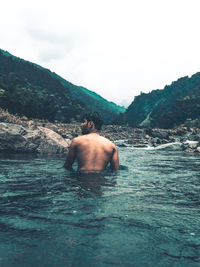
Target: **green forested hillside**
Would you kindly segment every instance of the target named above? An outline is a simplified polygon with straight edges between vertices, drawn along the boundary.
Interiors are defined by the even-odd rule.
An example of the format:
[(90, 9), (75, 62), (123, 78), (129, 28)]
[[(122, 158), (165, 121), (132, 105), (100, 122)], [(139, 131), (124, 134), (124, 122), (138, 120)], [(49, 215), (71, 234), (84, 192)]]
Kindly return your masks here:
[(200, 73), (196, 73), (189, 78), (188, 76), (181, 78), (174, 82), (170, 85), (165, 86), (164, 90), (154, 90), (148, 94), (143, 93), (136, 97), (123, 115), (119, 117), (116, 121), (117, 122), (135, 127), (141, 126), (142, 127), (151, 127), (170, 128), (179, 125), (188, 119), (197, 119), (200, 115)]
[(0, 107), (6, 109), (12, 113), (16, 113), (20, 115), (25, 115), (30, 118), (48, 119), (48, 120), (52, 121), (56, 120), (64, 122), (68, 122), (79, 119), (82, 114), (89, 111), (98, 111), (107, 123), (112, 121), (116, 117), (119, 112), (124, 111), (124, 108), (120, 107), (113, 103), (108, 101), (91, 91), (85, 88), (76, 86), (49, 70), (38, 65), (13, 56), (6, 51), (0, 49)]
[(25, 115), (31, 118), (47, 119), (51, 121), (57, 120), (65, 122), (69, 122), (74, 119), (78, 119), (80, 115), (88, 110), (83, 103), (73, 98), (72, 97), (68, 88), (64, 87), (57, 79), (54, 79), (48, 70), (41, 68), (30, 62), (15, 57), (4, 51), (0, 50), (0, 107), (6, 109), (12, 113), (16, 113), (20, 115)]
[(71, 122), (80, 118), (85, 112), (92, 111), (98, 111), (102, 116), (105, 122), (109, 123), (113, 121), (118, 124), (122, 124), (137, 127), (151, 127), (170, 128), (181, 124), (189, 120), (195, 120), (200, 121), (200, 72), (195, 74), (190, 77), (186, 76), (179, 79), (166, 86), (161, 90), (154, 90), (148, 94), (142, 93), (136, 97), (127, 110), (123, 114), (124, 108), (106, 100), (99, 95), (83, 87), (74, 85), (51, 71), (38, 65), (13, 56), (7, 52), (0, 49), (0, 108), (7, 109), (11, 113), (16, 113), (19, 115), (24, 115), (31, 118), (47, 119), (51, 121)]
[(120, 113), (124, 112), (125, 108), (121, 106), (119, 106), (112, 102), (110, 102), (94, 92), (87, 89), (81, 86), (77, 86), (70, 83), (61, 77), (53, 73), (54, 77), (55, 77), (66, 87), (70, 90), (71, 94), (74, 98), (79, 100), (85, 104), (87, 108), (91, 110), (92, 111), (98, 111), (101, 115), (103, 119), (106, 123), (113, 121), (117, 116)]
[(186, 120), (196, 120), (196, 125), (193, 125), (198, 127), (200, 126), (199, 121), (200, 123), (200, 86), (195, 89), (191, 91), (188, 95), (184, 96), (181, 97), (177, 99), (172, 109), (165, 113), (162, 118), (161, 125), (165, 126), (165, 128), (168, 128), (180, 125), (180, 124), (184, 124)]

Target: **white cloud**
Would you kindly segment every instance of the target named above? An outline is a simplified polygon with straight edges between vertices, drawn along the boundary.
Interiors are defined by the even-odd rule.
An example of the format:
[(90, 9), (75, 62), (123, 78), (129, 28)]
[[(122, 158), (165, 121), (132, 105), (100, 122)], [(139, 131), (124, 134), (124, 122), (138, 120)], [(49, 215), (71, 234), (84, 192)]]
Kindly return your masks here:
[(163, 87), (182, 76), (193, 74), (200, 70), (200, 61), (199, 48), (200, 44), (199, 29), (199, 12), (200, 2), (196, 0), (121, 0), (56, 0), (31, 0), (27, 1), (23, 0), (9, 0), (2, 2), (0, 19), (1, 31), (1, 48), (7, 50), (15, 55), (34, 62), (48, 68), (74, 83), (95, 91), (108, 99), (119, 103), (132, 101), (134, 97), (142, 91), (146, 92)]

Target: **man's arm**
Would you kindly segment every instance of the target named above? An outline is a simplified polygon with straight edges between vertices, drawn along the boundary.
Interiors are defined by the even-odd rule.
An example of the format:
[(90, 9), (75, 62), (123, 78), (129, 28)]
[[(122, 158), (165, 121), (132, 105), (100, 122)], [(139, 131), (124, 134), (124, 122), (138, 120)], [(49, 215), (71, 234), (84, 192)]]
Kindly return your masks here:
[(113, 150), (113, 154), (110, 162), (111, 168), (113, 170), (119, 170), (120, 168), (119, 164), (118, 151), (116, 145)]
[(72, 166), (75, 160), (76, 156), (76, 142), (77, 141), (73, 140), (69, 148), (69, 150), (65, 163), (63, 167), (69, 170), (72, 170), (73, 169)]

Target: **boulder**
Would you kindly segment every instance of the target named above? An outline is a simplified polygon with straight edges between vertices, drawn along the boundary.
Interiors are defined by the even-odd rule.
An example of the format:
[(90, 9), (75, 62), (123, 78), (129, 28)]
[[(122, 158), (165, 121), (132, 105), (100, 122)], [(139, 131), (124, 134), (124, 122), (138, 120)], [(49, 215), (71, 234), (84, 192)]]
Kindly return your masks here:
[(180, 142), (175, 142), (163, 144), (159, 146), (155, 147), (155, 149), (170, 150), (182, 150), (186, 152), (196, 152), (194, 151), (198, 152), (197, 146), (198, 148), (199, 146), (199, 142), (197, 141), (192, 141), (188, 140), (182, 143)]
[(156, 147), (155, 148), (155, 149), (159, 150), (163, 149), (161, 150), (182, 150), (182, 143), (180, 142), (173, 142), (171, 143), (163, 144)]
[(198, 146), (199, 142), (197, 141), (192, 141), (189, 140), (185, 141), (182, 145), (182, 149), (186, 152), (195, 152), (195, 151)]
[(153, 138), (151, 141), (152, 145), (154, 146), (162, 144), (161, 140), (160, 139), (156, 137), (157, 138)]
[(196, 150), (196, 152), (200, 153), (200, 147), (197, 147)]
[(70, 144), (70, 140), (62, 138), (60, 135), (51, 130), (47, 128), (42, 127), (38, 127), (24, 126), (15, 124), (7, 123), (0, 123), (0, 152), (28, 153), (52, 154), (63, 154), (67, 153), (68, 148)]
[(116, 140), (114, 143), (119, 147), (129, 147), (132, 145), (128, 144), (128, 141), (126, 140)]
[(146, 132), (146, 133), (155, 138), (163, 139), (167, 139), (167, 141), (169, 137), (169, 133), (166, 131), (159, 129), (148, 129)]

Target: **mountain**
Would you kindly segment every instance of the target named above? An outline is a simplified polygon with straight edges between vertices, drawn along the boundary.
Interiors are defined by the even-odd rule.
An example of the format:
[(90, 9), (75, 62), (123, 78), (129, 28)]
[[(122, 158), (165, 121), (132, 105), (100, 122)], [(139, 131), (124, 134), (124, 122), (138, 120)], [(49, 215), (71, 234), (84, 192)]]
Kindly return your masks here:
[(170, 128), (179, 125), (188, 119), (197, 119), (200, 115), (200, 71), (190, 77), (186, 76), (181, 78), (174, 82), (170, 85), (165, 86), (163, 90), (154, 90), (149, 93), (142, 93), (138, 96), (136, 96), (132, 103), (127, 109), (125, 113), (120, 115), (115, 121), (119, 123), (124, 124), (135, 127), (149, 127)]
[(71, 95), (70, 90), (62, 85), (57, 79), (53, 78), (49, 70), (45, 69), (25, 60), (13, 56), (6, 51), (0, 50), (0, 107), (6, 109), (12, 113), (16, 113), (20, 115), (24, 115), (30, 118), (49, 119), (47, 120), (53, 121), (57, 120), (65, 122), (69, 122), (80, 117), (83, 112), (89, 111), (81, 101), (74, 99)]
[(106, 123), (113, 120), (119, 113), (124, 111), (126, 109), (111, 102), (109, 102), (97, 94), (83, 87), (76, 86), (59, 76), (55, 73), (36, 64), (19, 58), (12, 55), (6, 51), (0, 49), (0, 107), (6, 109), (12, 113), (16, 113), (20, 115), (24, 115), (30, 118), (48, 119), (48, 120), (53, 121), (57, 120), (63, 122), (70, 122), (78, 119), (85, 113), (91, 111), (98, 111)]
[(71, 94), (74, 98), (79, 100), (84, 103), (86, 107), (92, 111), (98, 111), (101, 116), (106, 123), (110, 122), (114, 120), (118, 114), (125, 112), (126, 109), (122, 106), (116, 105), (115, 103), (107, 101), (107, 100), (96, 93), (81, 86), (77, 86), (72, 84), (64, 79), (58, 75), (54, 73), (52, 73), (53, 76), (59, 80), (62, 84), (64, 86), (70, 90)]

